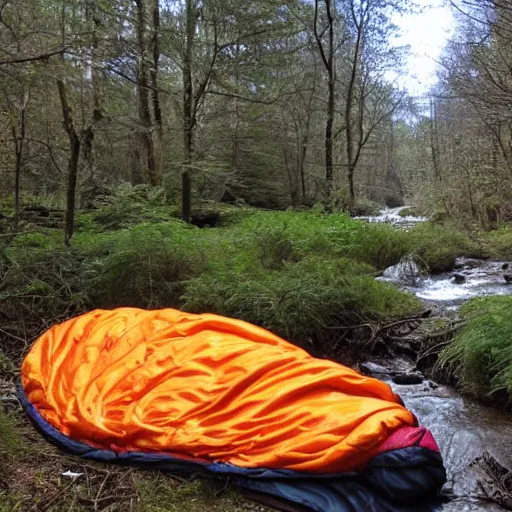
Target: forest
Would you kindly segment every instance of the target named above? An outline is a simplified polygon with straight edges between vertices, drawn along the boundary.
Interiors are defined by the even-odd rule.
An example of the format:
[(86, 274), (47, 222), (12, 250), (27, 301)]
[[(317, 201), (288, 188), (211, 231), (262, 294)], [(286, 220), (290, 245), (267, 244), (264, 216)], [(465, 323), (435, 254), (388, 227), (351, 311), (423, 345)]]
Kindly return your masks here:
[[(41, 440), (24, 417), (15, 395), (21, 361), (36, 338), (54, 324), (99, 307), (175, 308), (194, 313), (211, 312), (252, 322), (321, 357), (363, 370), (368, 361), (388, 364), (405, 359), (411, 363), (407, 372), (450, 389), (479, 408), (480, 415), (497, 414), (502, 422), (489, 435), (497, 440), (511, 429), (512, 365), (511, 321), (512, 199), (512, 6), (508, 0), (452, 0), (455, 28), (438, 62), (436, 85), (418, 97), (399, 81), (411, 49), (400, 45), (397, 17), (424, 10), (426, 3), (403, 0), (0, 0), (0, 511), (228, 511), (259, 510), (224, 483), (173, 479), (163, 474), (94, 464), (64, 455)], [(501, 491), (489, 499), (510, 511), (512, 483), (491, 463), (486, 472)], [(453, 303), (432, 298), (425, 292), (441, 281), (454, 295)], [(411, 226), (374, 221), (381, 211), (413, 220)], [(69, 469), (87, 477), (66, 480), (62, 475)], [(403, 275), (397, 283), (387, 278), (398, 268)]]
[(260, 1), (242, 5), (238, 2), (77, 1), (1, 2), (2, 41), (2, 196), (13, 197), (15, 217), (30, 196), (44, 197), (67, 209), (67, 237), (71, 237), (73, 211), (84, 203), (88, 191), (124, 183), (158, 186), (170, 204), (181, 202), (183, 182), (195, 200), (240, 199), (253, 206), (274, 209), (325, 204), (330, 210), (364, 212), (374, 203), (398, 206), (407, 201), (431, 211), (472, 219), (486, 228), (510, 215), (508, 173), (511, 159), (510, 102), (510, 7), (506, 1), (477, 0), (469, 12), (458, 12), (458, 31), (441, 56), (438, 86), (419, 99), (394, 86), (389, 76), (402, 66), (408, 50), (393, 43), (398, 31), (391, 17), (415, 8), (412, 3), (388, 0), (303, 2)]

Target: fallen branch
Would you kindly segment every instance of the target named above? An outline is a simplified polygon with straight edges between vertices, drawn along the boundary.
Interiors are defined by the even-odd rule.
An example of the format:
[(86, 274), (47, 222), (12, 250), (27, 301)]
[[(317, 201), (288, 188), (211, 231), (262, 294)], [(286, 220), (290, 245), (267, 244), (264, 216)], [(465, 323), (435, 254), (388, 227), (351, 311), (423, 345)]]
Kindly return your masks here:
[[(416, 315), (415, 315), (395, 321), (389, 324), (383, 326), (377, 329), (369, 340), (364, 343), (365, 347), (372, 345), (372, 351), (374, 346), (380, 337), (388, 331), (398, 327), (400, 327), (415, 321), (420, 321), (430, 316), (432, 310), (426, 310)], [(409, 330), (409, 334), (419, 326), (419, 324)]]

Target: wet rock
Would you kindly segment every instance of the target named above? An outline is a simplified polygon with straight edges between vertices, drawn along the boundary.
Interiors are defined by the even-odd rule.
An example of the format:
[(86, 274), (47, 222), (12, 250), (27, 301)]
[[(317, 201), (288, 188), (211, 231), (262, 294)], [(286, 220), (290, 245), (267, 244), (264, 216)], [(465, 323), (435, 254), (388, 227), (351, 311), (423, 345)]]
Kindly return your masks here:
[(422, 375), (418, 373), (404, 373), (393, 376), (392, 380), (395, 384), (406, 385), (414, 385), (421, 384), (424, 379)]
[(384, 366), (377, 363), (370, 362), (366, 362), (360, 364), (358, 368), (360, 372), (365, 375), (373, 376), (382, 375), (386, 375), (390, 373), (389, 369)]
[(507, 284), (511, 284), (512, 282), (512, 274), (504, 274), (504, 280), (505, 280)]
[(392, 343), (391, 349), (394, 354), (407, 356), (414, 359), (417, 355), (417, 351), (412, 345), (410, 341), (404, 340), (393, 340), (393, 345)]
[(412, 255), (407, 255), (401, 259), (399, 263), (384, 270), (383, 275), (384, 278), (397, 282), (401, 282), (407, 285), (416, 286), (420, 284), (424, 278), (423, 271), (420, 262), (416, 261), (416, 258)]
[(509, 263), (504, 263), (501, 267), (502, 270), (507, 270), (509, 267)]
[(460, 257), (455, 259), (454, 269), (464, 269), (468, 270), (477, 268), (481, 267), (486, 263), (486, 259), (482, 257), (480, 258)]
[(466, 281), (466, 276), (460, 273), (457, 273), (453, 274), (453, 282), (456, 284), (464, 284)]

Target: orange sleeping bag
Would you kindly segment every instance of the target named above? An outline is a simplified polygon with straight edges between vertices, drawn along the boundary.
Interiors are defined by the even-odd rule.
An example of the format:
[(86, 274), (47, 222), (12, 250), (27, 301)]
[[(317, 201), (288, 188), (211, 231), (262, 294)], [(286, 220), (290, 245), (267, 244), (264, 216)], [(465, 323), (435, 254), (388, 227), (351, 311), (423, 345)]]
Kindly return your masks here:
[(415, 417), (403, 405), (387, 384), (360, 374), (340, 364), (312, 357), (305, 351), (263, 329), (242, 321), (211, 314), (196, 315), (168, 309), (150, 311), (132, 308), (120, 308), (115, 310), (96, 310), (54, 326), (36, 341), (22, 365), (22, 383), (26, 396), (47, 422), (72, 439), (96, 447), (122, 452), (130, 451), (167, 453), (186, 458), (223, 462), (242, 467), (280, 468), (325, 474), (362, 469), (378, 451), (378, 445), (399, 427), (416, 425)]

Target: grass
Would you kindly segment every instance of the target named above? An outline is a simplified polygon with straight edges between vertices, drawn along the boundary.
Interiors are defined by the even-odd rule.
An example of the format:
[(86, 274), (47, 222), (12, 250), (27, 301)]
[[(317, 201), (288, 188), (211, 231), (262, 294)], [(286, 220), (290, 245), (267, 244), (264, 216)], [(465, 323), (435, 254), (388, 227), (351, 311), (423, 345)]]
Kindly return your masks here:
[[(133, 468), (89, 462), (78, 457), (65, 454), (46, 442), (29, 424), (18, 408), (8, 413), (0, 407), (0, 512), (23, 512), (27, 511), (50, 512), (84, 512), (94, 510), (109, 512), (200, 512), (208, 511), (239, 512), (254, 510), (254, 505), (249, 503), (234, 489), (222, 482), (213, 480), (178, 480), (158, 471), (144, 471)], [(62, 475), (68, 470), (82, 475), (74, 480)]]
[(512, 226), (504, 226), (497, 230), (489, 232), (486, 236), (486, 242), (489, 248), (490, 254), (495, 258), (507, 260), (512, 260)]
[(469, 254), (474, 255), (480, 254), (485, 255), (485, 250), (478, 241), (473, 240), (467, 235), (449, 228), (429, 222), (425, 222), (418, 225), (410, 232), (409, 243), (414, 252), (423, 260), (428, 270), (432, 273), (450, 271), (454, 266), (456, 257)]
[[(79, 213), (72, 249), (62, 247), (62, 235), (58, 230), (42, 229), (19, 235), (3, 250), (4, 264), (0, 319), (9, 335), (6, 341), (14, 353), (20, 337), (30, 339), (53, 323), (90, 309), (129, 305), (146, 308), (174, 307), (198, 312), (211, 311), (244, 319), (270, 329), (293, 342), (318, 349), (323, 354), (329, 354), (333, 329), (370, 322), (380, 324), (414, 312), (421, 306), (417, 300), (391, 286), (372, 279), (376, 273), (398, 262), (405, 255), (414, 253), (433, 271), (450, 269), (456, 257), (474, 249), (475, 244), (467, 236), (427, 223), (407, 232), (384, 225), (361, 222), (343, 214), (326, 215), (318, 211), (301, 211), (271, 212), (230, 206), (222, 212), (230, 220), (221, 222), (224, 227), (199, 229), (170, 216), (162, 216), (162, 208), (168, 207), (159, 200), (136, 199), (131, 189), (118, 200), (122, 206), (128, 199), (143, 208), (144, 214), (137, 210), (137, 224), (132, 210), (122, 208), (112, 201), (95, 211)], [(116, 213), (108, 225), (98, 221), (97, 215), (101, 208), (112, 208)]]
[(512, 306), (512, 296), (496, 296), (474, 299), (465, 304), (461, 310), (461, 315), (466, 321), (466, 325), (451, 344), (441, 353), (438, 365), (438, 370), (450, 375), (466, 393), (482, 399), (512, 397), (512, 318), (510, 314)]

